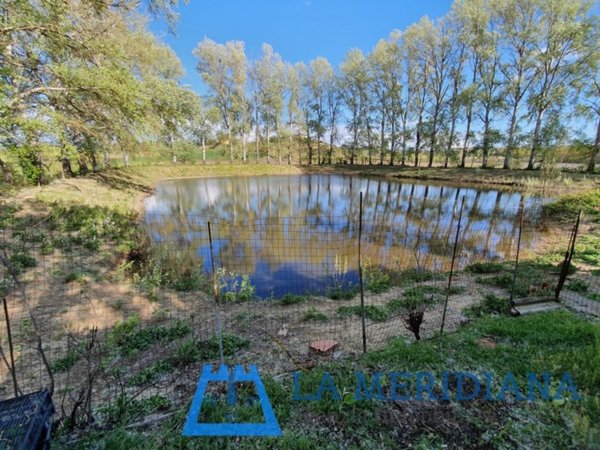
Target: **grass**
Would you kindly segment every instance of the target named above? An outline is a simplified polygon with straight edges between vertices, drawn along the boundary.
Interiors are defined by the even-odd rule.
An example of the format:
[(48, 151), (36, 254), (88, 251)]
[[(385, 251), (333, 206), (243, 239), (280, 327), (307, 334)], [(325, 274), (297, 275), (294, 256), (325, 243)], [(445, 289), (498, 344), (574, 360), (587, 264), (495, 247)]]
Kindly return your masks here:
[(328, 320), (328, 316), (314, 307), (310, 307), (309, 309), (304, 315), (302, 319), (304, 321), (309, 321), (324, 322)]
[[(84, 434), (78, 442), (69, 444), (69, 448), (135, 449), (206, 448), (234, 449), (301, 448), (465, 448), (593, 448), (600, 440), (600, 427), (596, 419), (600, 413), (600, 325), (563, 310), (518, 317), (482, 317), (452, 334), (425, 341), (409, 344), (402, 338), (394, 339), (384, 348), (349, 361), (330, 362), (302, 374), (300, 388), (302, 393), (316, 393), (324, 371), (332, 375), (342, 400), (336, 401), (326, 394), (320, 401), (292, 401), (293, 384), (291, 375), (274, 380), (265, 374), (261, 374), (283, 434), (281, 438), (247, 438), (234, 440), (223, 438), (185, 438), (180, 435), (187, 412), (187, 405), (162, 424), (148, 429), (125, 429), (126, 423), (137, 414), (160, 410), (166, 404), (157, 398), (138, 403), (125, 399), (113, 406), (109, 414), (122, 425), (114, 429), (100, 429)], [(432, 371), (437, 377), (443, 371), (493, 372), (496, 384), (509, 371), (514, 374), (520, 386), (524, 386), (528, 371), (540, 374), (549, 369), (555, 375), (570, 370), (582, 401), (489, 402), (477, 401), (457, 403), (453, 400), (448, 402), (414, 401), (410, 402), (354, 401), (354, 373), (357, 369), (371, 374), (378, 370), (387, 373), (394, 371)], [(204, 414), (214, 420), (221, 420), (227, 411), (216, 397)], [(237, 418), (259, 418), (250, 400), (231, 412)], [(493, 349), (479, 344), (483, 338), (496, 343)], [(242, 397), (252, 399), (252, 390), (242, 390)], [(58, 439), (54, 442), (58, 449), (68, 447)], [(384, 374), (384, 394), (388, 387)], [(415, 387), (409, 382), (409, 390)]]
[(468, 265), (465, 269), (466, 271), (477, 274), (491, 274), (501, 272), (505, 268), (504, 264), (496, 262), (478, 262)]
[(474, 305), (468, 307), (463, 311), (467, 317), (483, 317), (491, 314), (502, 315), (508, 315), (509, 311), (509, 303), (507, 298), (500, 298), (493, 294), (487, 294), (480, 302)]
[[(366, 305), (364, 308), (365, 313), (365, 317), (373, 321), (377, 322), (381, 322), (387, 320), (389, 314), (387, 310), (383, 308), (373, 305)], [(349, 317), (353, 315), (362, 316), (362, 309), (360, 305), (355, 306), (342, 306), (337, 309), (337, 312), (340, 317), (345, 318)]]
[(308, 300), (308, 296), (304, 295), (300, 295), (292, 294), (288, 293), (283, 296), (279, 300), (282, 305), (290, 305), (302, 303), (307, 301)]

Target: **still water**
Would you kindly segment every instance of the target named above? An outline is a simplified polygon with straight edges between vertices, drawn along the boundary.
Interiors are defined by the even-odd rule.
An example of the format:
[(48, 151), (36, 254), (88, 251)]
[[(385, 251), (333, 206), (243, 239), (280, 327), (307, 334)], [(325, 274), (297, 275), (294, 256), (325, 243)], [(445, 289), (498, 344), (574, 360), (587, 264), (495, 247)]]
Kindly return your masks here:
[[(207, 223), (211, 222), (215, 264), (239, 275), (248, 274), (260, 297), (279, 296), (288, 293), (321, 292), (333, 283), (356, 282), (360, 213), (360, 193), (363, 193), (361, 249), (365, 261), (394, 269), (425, 267), (436, 270), (447, 270), (458, 226), (462, 200), (464, 205), (458, 238), (458, 263), (463, 266), (471, 261), (485, 259), (509, 259), (515, 255), (518, 232), (519, 205), (523, 203), (528, 218), (536, 218), (542, 200), (515, 192), (447, 186), (364, 177), (332, 175), (303, 175), (180, 179), (161, 182), (146, 202), (146, 224), (153, 241), (172, 243), (182, 250), (192, 252), (199, 265), (208, 273), (212, 269)], [(524, 236), (524, 246), (531, 245), (533, 234)]]

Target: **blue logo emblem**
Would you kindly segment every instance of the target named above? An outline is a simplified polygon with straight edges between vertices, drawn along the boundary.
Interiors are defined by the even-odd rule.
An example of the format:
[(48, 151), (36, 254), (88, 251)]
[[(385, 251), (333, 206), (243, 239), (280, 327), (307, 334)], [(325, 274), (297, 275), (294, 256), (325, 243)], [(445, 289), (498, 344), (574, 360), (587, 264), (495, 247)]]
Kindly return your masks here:
[[(281, 436), (281, 430), (275, 416), (265, 389), (256, 366), (251, 364), (246, 372), (240, 364), (230, 369), (227, 365), (220, 365), (217, 371), (213, 372), (212, 364), (206, 364), (203, 368), (191, 406), (186, 419), (182, 435), (187, 436)], [(253, 383), (259, 399), (265, 421), (258, 423), (216, 423), (200, 422), (200, 414), (207, 390), (209, 382), (227, 382), (227, 404), (233, 408), (237, 401), (235, 382), (245, 382)]]

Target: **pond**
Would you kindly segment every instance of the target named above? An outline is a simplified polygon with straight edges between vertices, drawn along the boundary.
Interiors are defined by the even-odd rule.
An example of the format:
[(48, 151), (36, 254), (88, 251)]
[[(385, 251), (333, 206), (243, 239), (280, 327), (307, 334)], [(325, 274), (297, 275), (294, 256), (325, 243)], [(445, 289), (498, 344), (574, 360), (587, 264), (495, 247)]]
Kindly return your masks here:
[[(153, 242), (170, 242), (179, 249), (189, 251), (206, 273), (212, 271), (211, 248), (208, 238), (207, 221), (211, 223), (214, 265), (238, 279), (247, 274), (259, 297), (280, 296), (287, 293), (320, 292), (335, 283), (356, 283), (361, 191), (363, 195), (361, 250), (365, 263), (398, 270), (412, 267), (448, 270), (464, 197), (464, 206), (458, 237), (458, 264), (463, 266), (470, 261), (514, 258), (518, 233), (520, 203), (523, 202), (528, 219), (536, 219), (542, 200), (519, 193), (492, 189), (479, 189), (366, 177), (313, 174), (309, 175), (206, 178), (169, 180), (158, 184), (153, 195), (147, 198), (145, 222)], [(523, 246), (531, 245), (534, 234), (524, 236)]]

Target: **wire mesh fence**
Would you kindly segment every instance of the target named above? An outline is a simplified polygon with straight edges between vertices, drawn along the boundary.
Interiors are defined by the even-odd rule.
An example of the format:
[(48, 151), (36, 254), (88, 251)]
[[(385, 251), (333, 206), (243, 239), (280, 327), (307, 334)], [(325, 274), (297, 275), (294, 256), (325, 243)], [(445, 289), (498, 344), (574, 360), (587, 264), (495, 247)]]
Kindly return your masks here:
[[(573, 240), (574, 222), (561, 229), (543, 230), (539, 221), (524, 208), (519, 196), (496, 196), (492, 220), (481, 197), (438, 194), (444, 201), (428, 202), (428, 194), (411, 192), (421, 200), (407, 203), (384, 192), (353, 205), (346, 215), (308, 214), (301, 216), (211, 218), (187, 214), (148, 214), (142, 225), (148, 237), (125, 249), (110, 233), (110, 222), (102, 225), (104, 231), (86, 232), (45, 227), (43, 217), (24, 221), (5, 221), (0, 229), (1, 287), (5, 310), (0, 325), (0, 399), (49, 388), (63, 423), (74, 426), (93, 421), (118, 421), (134, 411), (141, 415), (187, 402), (192, 395), (201, 365), (224, 358), (228, 362), (256, 364), (273, 374), (313, 365), (322, 357), (310, 351), (309, 344), (319, 340), (336, 340), (337, 348), (328, 358), (343, 357), (382, 347), (391, 338), (421, 339), (453, 330), (477, 315), (508, 313), (511, 306), (556, 298), (556, 289)], [(569, 306), (581, 301), (589, 311), (599, 313), (598, 286), (586, 280), (588, 292), (577, 292), (577, 277), (565, 280), (564, 300)], [(397, 208), (377, 208), (377, 203), (398, 202)]]

